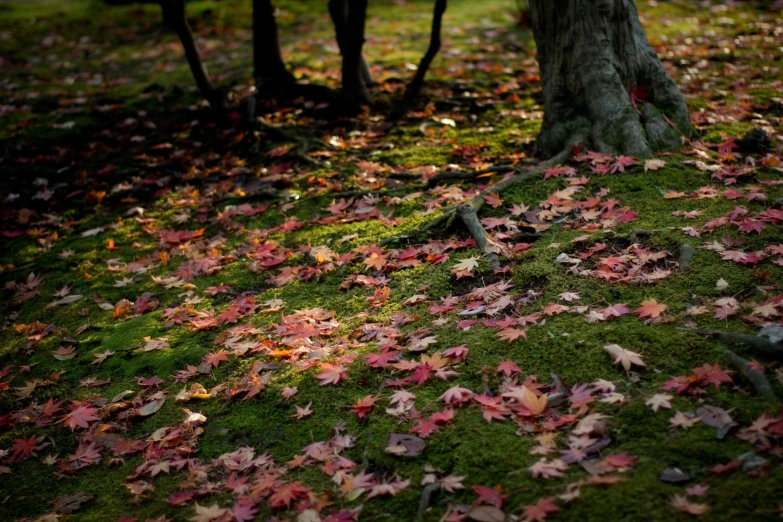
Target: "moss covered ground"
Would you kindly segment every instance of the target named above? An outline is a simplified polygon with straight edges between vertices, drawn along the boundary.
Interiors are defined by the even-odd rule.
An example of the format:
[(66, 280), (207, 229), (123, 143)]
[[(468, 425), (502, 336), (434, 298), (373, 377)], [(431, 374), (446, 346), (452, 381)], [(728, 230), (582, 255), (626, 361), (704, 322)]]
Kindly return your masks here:
[[(365, 52), (376, 80), (376, 107), (356, 117), (330, 118), (327, 109), (302, 98), (286, 106), (267, 99), (260, 107), (264, 121), (304, 140), (278, 141), (261, 128), (244, 127), (234, 113), (218, 119), (197, 95), (175, 36), (163, 27), (155, 5), (38, 1), (0, 3), (0, 169), (2, 173), (0, 383), (0, 520), (688, 520), (773, 520), (781, 517), (783, 417), (776, 401), (766, 400), (724, 355), (730, 348), (765, 375), (777, 400), (783, 398), (781, 360), (696, 334), (696, 328), (747, 333), (780, 324), (783, 307), (783, 230), (780, 123), (783, 116), (780, 8), (749, 2), (639, 2), (647, 36), (686, 96), (699, 136), (652, 160), (577, 153), (565, 166), (519, 183), (483, 206), (479, 217), (501, 247), (501, 271), (495, 273), (459, 222), (424, 231), (420, 227), (505, 175), (427, 185), (432, 174), (503, 164), (522, 170), (536, 164), (532, 146), (542, 115), (534, 42), (511, 1), (451, 1), (444, 22), (444, 44), (419, 100), (405, 101), (402, 90), (428, 41), (431, 3), (411, 0), (371, 2)], [(236, 102), (252, 91), (250, 2), (189, 1), (188, 14), (210, 73)], [(339, 58), (323, 1), (278, 1), (278, 15), (284, 57), (299, 81), (339, 87)], [(754, 149), (736, 141), (751, 128), (765, 129), (772, 142)], [(427, 446), (419, 453), (388, 443), (390, 434), (411, 434)], [(641, 356), (625, 369), (605, 350), (613, 345)], [(696, 251), (686, 268), (679, 261), (684, 242)], [(540, 234), (538, 240), (519, 239), (519, 232)]]

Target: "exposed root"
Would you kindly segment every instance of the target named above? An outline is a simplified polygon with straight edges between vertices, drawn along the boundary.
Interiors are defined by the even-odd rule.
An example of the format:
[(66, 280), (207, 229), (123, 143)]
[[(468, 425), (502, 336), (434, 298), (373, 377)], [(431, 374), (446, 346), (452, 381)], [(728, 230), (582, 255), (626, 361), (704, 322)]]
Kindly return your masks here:
[(767, 401), (774, 404), (778, 402), (767, 378), (760, 372), (754, 369), (750, 366), (748, 361), (730, 350), (725, 350), (724, 354), (746, 379), (750, 381), (758, 393)]
[(320, 163), (317, 160), (307, 155), (310, 145), (310, 141), (302, 137), (296, 136), (287, 132), (279, 127), (267, 124), (259, 121), (258, 125), (264, 134), (273, 140), (288, 142), (293, 142), (298, 145), (287, 154), (309, 165), (317, 165)]
[(440, 484), (436, 482), (427, 485), (423, 489), (421, 495), (417, 512), (416, 519), (414, 520), (422, 520), (424, 515), (429, 507), (431, 494), (439, 489)]
[(776, 343), (762, 337), (752, 335), (733, 332), (727, 332), (712, 330), (696, 329), (694, 330), (689, 330), (704, 337), (715, 339), (729, 343), (745, 345), (753, 351), (759, 354), (776, 360), (783, 361), (783, 343)]
[(479, 249), (483, 251), (493, 270), (497, 271), (501, 268), (499, 259), (496, 252), (490, 245), (490, 240), (484, 228), (478, 218), (476, 209), (472, 206), (468, 204), (461, 204), (456, 207), (456, 214), (459, 216), (474, 239)]
[(679, 266), (678, 270), (681, 272), (686, 270), (696, 252), (695, 250), (689, 243), (685, 242), (681, 246), (679, 250)]
[[(518, 174), (498, 183), (486, 188), (468, 202), (463, 204), (472, 207), (477, 214), (485, 202), (483, 196), (494, 193), (499, 193), (516, 184), (540, 174), (546, 169), (566, 161), (570, 156), (572, 148), (570, 145), (559, 153), (530, 170)], [(453, 207), (448, 209), (438, 217), (428, 222), (419, 229), (420, 234), (436, 228), (444, 224), (446, 229), (451, 226), (457, 214), (456, 211), (457, 207)]]

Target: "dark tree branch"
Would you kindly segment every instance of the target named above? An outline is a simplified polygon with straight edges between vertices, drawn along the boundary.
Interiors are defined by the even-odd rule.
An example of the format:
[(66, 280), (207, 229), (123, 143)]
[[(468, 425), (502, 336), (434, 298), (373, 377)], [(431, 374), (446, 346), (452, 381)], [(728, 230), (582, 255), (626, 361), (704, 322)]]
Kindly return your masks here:
[(414, 97), (418, 95), (424, 83), (425, 76), (431, 64), (441, 47), (441, 34), (442, 18), (447, 6), (447, 0), (436, 0), (434, 8), (429, 48), (426, 52), (421, 61), (414, 77), (407, 87), (406, 94), (407, 97)]
[(262, 90), (269, 88), (270, 84), (274, 87), (294, 83), (294, 78), (287, 69), (283, 60), (279, 44), (277, 25), (271, 0), (253, 0), (253, 51), (254, 77), (257, 89)]
[(214, 86), (201, 59), (191, 28), (186, 18), (184, 0), (158, 0), (164, 17), (176, 32), (181, 42), (187, 60), (195, 81), (203, 96), (214, 110), (224, 110), (228, 108), (227, 102), (224, 95)]

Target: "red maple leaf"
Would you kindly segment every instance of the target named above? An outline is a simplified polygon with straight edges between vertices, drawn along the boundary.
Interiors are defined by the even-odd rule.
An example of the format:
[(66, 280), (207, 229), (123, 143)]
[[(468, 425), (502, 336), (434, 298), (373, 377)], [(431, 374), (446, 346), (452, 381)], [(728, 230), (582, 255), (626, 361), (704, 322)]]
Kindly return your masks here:
[(553, 503), (555, 497), (542, 497), (537, 504), (526, 505), (522, 515), (524, 518), (524, 522), (544, 522), (549, 514), (561, 510), (558, 506)]
[(642, 302), (640, 307), (635, 310), (635, 312), (639, 318), (649, 318), (654, 319), (658, 317), (669, 308), (667, 304), (659, 303), (654, 299), (650, 299)]
[(357, 414), (360, 419), (366, 416), (372, 409), (374, 405), (379, 399), (379, 397), (371, 395), (369, 395), (357, 400), (351, 411)]
[(49, 444), (37, 445), (46, 437), (42, 436), (38, 437), (32, 436), (26, 440), (25, 438), (15, 439), (15, 444), (11, 447), (12, 455), (12, 460), (16, 462), (38, 455), (34, 452), (41, 449)]
[(474, 501), (473, 505), (491, 505), (499, 509), (501, 509), (506, 496), (502, 494), (502, 486), (498, 485), (494, 488), (478, 485), (474, 485), (473, 489), (480, 497)]
[(339, 382), (347, 377), (346, 368), (339, 364), (322, 363), (320, 368), (324, 371), (316, 376), (322, 386), (329, 384), (337, 385)]
[(228, 360), (227, 352), (220, 350), (219, 352), (207, 354), (204, 359), (205, 363), (212, 366), (213, 368), (217, 368), (221, 362), (227, 362)]
[(70, 406), (70, 412), (65, 415), (61, 421), (64, 424), (74, 430), (78, 427), (83, 428), (88, 428), (90, 422), (98, 420), (98, 418), (95, 414), (99, 409), (88, 404), (75, 401), (73, 405)]
[(498, 366), (497, 373), (502, 373), (506, 376), (510, 376), (513, 374), (521, 373), (521, 369), (513, 362), (509, 358), (505, 361), (501, 362)]

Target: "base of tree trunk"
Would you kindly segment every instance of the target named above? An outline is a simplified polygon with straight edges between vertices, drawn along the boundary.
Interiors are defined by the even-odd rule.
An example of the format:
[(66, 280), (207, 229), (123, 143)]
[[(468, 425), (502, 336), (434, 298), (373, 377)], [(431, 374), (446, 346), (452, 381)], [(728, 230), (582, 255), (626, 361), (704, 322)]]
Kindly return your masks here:
[(641, 26), (633, 0), (532, 0), (530, 4), (532, 28), (536, 42), (544, 96), (544, 120), (537, 144), (537, 152), (545, 156), (550, 156), (567, 147), (579, 144), (600, 152), (649, 157), (656, 150), (676, 148), (682, 135), (692, 135), (687, 106), (677, 86), (668, 74), (651, 47)]

